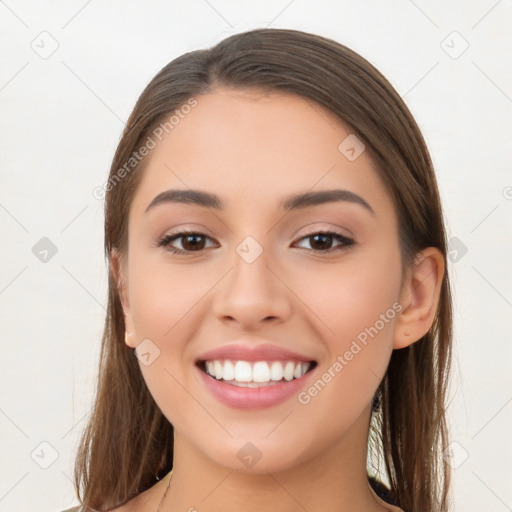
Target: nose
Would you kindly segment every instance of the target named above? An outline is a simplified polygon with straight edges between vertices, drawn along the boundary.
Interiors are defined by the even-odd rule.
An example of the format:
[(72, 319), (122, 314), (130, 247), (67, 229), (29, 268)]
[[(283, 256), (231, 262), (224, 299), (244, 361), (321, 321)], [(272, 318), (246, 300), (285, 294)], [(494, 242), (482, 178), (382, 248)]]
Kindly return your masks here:
[(289, 318), (292, 309), (291, 298), (292, 293), (286, 285), (280, 274), (270, 266), (264, 250), (261, 255), (250, 264), (237, 254), (234, 259), (233, 267), (223, 281), (223, 285), (216, 293), (213, 307), (216, 317), (225, 323), (237, 324), (242, 330), (255, 330), (269, 323), (280, 323), (285, 321)]

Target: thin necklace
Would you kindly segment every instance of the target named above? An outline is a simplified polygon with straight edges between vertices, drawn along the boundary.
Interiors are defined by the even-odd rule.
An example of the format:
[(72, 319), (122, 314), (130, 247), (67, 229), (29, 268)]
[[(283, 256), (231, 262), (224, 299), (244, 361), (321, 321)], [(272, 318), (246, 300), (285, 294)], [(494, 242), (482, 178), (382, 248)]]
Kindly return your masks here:
[(162, 503), (163, 503), (168, 492), (171, 486), (172, 478), (172, 469), (171, 472), (168, 485), (158, 505), (157, 511), (155, 512), (160, 512), (161, 510)]

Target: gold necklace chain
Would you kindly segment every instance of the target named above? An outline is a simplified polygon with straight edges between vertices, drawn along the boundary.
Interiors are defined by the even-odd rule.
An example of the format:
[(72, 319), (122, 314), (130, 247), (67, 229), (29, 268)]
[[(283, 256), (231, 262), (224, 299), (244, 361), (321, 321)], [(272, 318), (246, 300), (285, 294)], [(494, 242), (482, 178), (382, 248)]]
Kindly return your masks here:
[(161, 510), (162, 503), (163, 503), (168, 492), (171, 486), (172, 478), (172, 471), (171, 469), (171, 474), (169, 480), (169, 482), (163, 495), (158, 505), (157, 510), (156, 512), (160, 512)]

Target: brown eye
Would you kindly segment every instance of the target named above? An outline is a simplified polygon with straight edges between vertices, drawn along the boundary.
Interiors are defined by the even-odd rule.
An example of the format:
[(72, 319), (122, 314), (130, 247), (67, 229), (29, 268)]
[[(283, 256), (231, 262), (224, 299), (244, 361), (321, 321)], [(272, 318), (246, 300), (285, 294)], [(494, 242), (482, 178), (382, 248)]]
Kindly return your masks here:
[(309, 237), (312, 241), (311, 245), (314, 250), (330, 249), (334, 238), (330, 235), (321, 234), (317, 234)]
[[(207, 248), (205, 245), (211, 238), (202, 233), (184, 231), (179, 233), (164, 236), (158, 243), (158, 245), (173, 253), (182, 254), (198, 253)], [(356, 242), (336, 232), (316, 232), (301, 238), (301, 240), (310, 240), (309, 244), (310, 248), (304, 247), (308, 250), (319, 253), (328, 253), (346, 250)], [(334, 247), (333, 242), (338, 242)], [(210, 247), (215, 246), (215, 244), (208, 246)], [(175, 247), (179, 243), (180, 247)]]
[[(171, 252), (176, 253), (181, 253), (185, 254), (195, 252), (199, 252), (207, 247), (204, 246), (210, 238), (203, 233), (183, 231), (179, 233), (164, 236), (158, 243), (158, 247), (164, 247)], [(176, 247), (176, 245), (181, 245), (181, 247)]]
[[(310, 240), (309, 244), (312, 251), (323, 253), (327, 253), (337, 251), (341, 251), (347, 249), (355, 243), (354, 241), (336, 232), (317, 232), (301, 238), (301, 240)], [(337, 245), (333, 246), (332, 245), (334, 241), (340, 242)]]
[(203, 249), (205, 244), (205, 239), (202, 235), (198, 234), (194, 234), (190, 235), (182, 236), (182, 247), (187, 251), (193, 251), (199, 249)]

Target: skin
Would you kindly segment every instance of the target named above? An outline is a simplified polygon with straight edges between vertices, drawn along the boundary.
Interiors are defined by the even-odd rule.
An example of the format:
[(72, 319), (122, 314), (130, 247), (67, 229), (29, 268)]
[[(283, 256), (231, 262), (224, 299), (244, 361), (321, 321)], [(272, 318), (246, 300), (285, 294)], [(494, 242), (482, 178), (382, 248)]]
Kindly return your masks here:
[[(259, 511), (360, 512), (392, 510), (376, 500), (367, 484), (366, 459), (371, 401), (393, 352), (418, 340), (429, 330), (436, 312), (444, 269), (443, 256), (435, 247), (418, 253), (415, 267), (402, 274), (397, 217), (391, 200), (367, 151), (351, 162), (337, 148), (351, 131), (320, 106), (294, 95), (222, 88), (197, 97), (198, 105), (154, 148), (130, 209), (128, 255), (112, 254), (111, 265), (119, 283), (128, 334), (127, 343), (132, 349), (148, 337), (161, 353), (148, 367), (140, 363), (142, 374), (159, 407), (175, 428), (174, 477), (162, 508), (169, 511)], [(304, 406), (294, 397), (274, 407), (256, 410), (239, 410), (220, 403), (206, 389), (193, 362), (204, 352), (246, 335), (306, 354), (319, 363), (305, 388), (311, 386), (350, 346), (359, 333), (373, 324), (396, 303), (403, 307), (325, 387)], [(285, 213), (278, 208), (280, 199), (294, 193), (342, 188), (360, 195), (372, 206), (375, 216), (356, 203), (332, 202)], [(165, 190), (190, 188), (215, 193), (227, 204), (222, 212), (190, 204), (165, 203), (144, 212), (154, 197)], [(156, 244), (163, 235), (180, 232), (183, 227), (206, 234), (205, 248), (189, 255), (174, 254)], [(156, 511), (168, 482), (168, 477), (116, 510)], [(350, 248), (325, 254), (325, 250), (341, 244), (335, 238), (317, 251), (310, 235), (328, 230), (337, 232), (356, 241)], [(249, 264), (235, 250), (248, 235), (254, 238), (264, 251)], [(236, 455), (250, 440), (263, 456), (251, 469), (244, 466)], [(183, 237), (171, 243), (178, 249), (191, 248)]]

